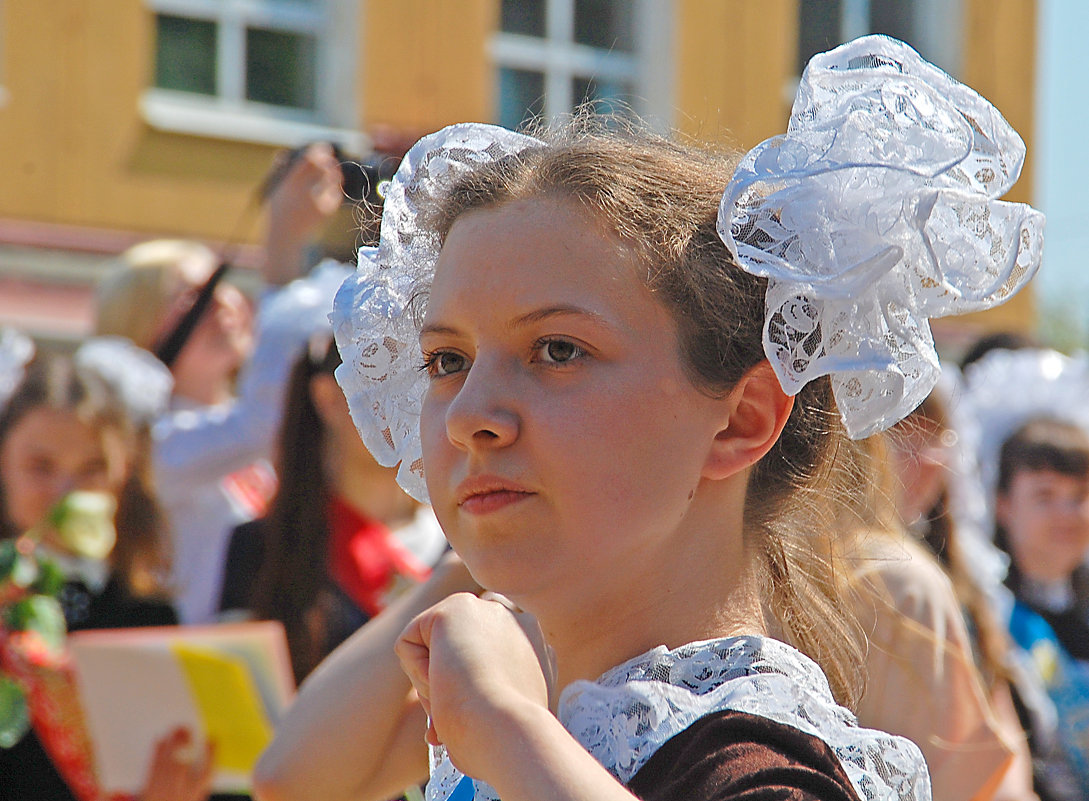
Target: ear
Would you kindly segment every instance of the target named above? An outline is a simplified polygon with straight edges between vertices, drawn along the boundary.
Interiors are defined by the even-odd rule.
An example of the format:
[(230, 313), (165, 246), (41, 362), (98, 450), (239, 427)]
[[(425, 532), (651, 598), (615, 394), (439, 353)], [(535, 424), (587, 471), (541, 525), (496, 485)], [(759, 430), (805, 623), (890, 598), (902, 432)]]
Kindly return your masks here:
[(738, 473), (759, 461), (776, 444), (793, 408), (794, 398), (784, 392), (769, 362), (764, 360), (749, 369), (723, 401), (728, 415), (724, 426), (716, 435), (702, 474), (706, 479), (719, 480)]
[(343, 393), (332, 374), (326, 373), (317, 373), (310, 378), (309, 385), (310, 398), (316, 410), (324, 425), (328, 427), (333, 425), (343, 415), (346, 403)]

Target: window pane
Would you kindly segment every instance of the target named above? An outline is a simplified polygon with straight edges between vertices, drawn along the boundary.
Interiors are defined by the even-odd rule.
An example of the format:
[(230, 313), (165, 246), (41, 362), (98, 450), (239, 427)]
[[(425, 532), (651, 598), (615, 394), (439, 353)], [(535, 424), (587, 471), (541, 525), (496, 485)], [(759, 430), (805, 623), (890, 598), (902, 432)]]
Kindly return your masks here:
[(631, 85), (623, 81), (576, 77), (572, 81), (572, 98), (574, 103), (592, 102), (595, 112), (606, 114), (613, 113), (624, 115), (632, 109), (634, 95)]
[(870, 32), (885, 34), (900, 39), (917, 47), (914, 41), (914, 19), (915, 3), (910, 0), (871, 0), (870, 7)]
[(544, 38), (546, 34), (545, 0), (502, 0), (500, 30), (504, 32)]
[(217, 26), (214, 22), (160, 14), (156, 16), (157, 35), (156, 42), (155, 85), (162, 88), (211, 95), (216, 95), (216, 68)]
[(842, 10), (841, 0), (802, 0), (799, 6), (799, 34), (798, 73), (799, 76), (812, 56), (830, 49), (841, 43), (841, 33), (840, 22)]
[(499, 73), (499, 105), (498, 120), (500, 125), (515, 130), (526, 120), (543, 114), (544, 82), (544, 73), (506, 68), (500, 68)]
[(574, 8), (574, 34), (576, 42), (603, 49), (630, 52), (634, 50), (633, 14), (634, 4), (631, 0), (576, 0)]
[(317, 42), (312, 36), (271, 30), (251, 28), (246, 31), (246, 96), (249, 100), (281, 106), (314, 110), (316, 106), (316, 64)]

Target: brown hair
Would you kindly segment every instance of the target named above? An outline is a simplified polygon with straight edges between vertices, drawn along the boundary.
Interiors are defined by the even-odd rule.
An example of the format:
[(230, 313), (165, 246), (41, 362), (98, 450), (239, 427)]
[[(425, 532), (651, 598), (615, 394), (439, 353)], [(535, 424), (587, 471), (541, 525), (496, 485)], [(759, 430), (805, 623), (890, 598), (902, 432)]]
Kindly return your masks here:
[[(150, 436), (146, 425), (138, 425), (127, 414), (125, 408), (106, 382), (93, 372), (77, 368), (70, 357), (41, 351), (27, 368), (26, 375), (0, 414), (0, 444), (27, 413), (42, 407), (73, 412), (82, 420), (100, 430), (112, 429), (120, 433), (126, 441), (129, 464), (124, 482), (118, 494), (115, 521), (117, 541), (109, 557), (113, 573), (129, 591), (138, 596), (164, 595), (169, 565), (165, 518), (155, 498), (150, 477)], [(0, 537), (9, 538), (20, 534), (7, 518), (7, 504), (0, 484)]]
[[(997, 683), (1009, 681), (1008, 657), (1009, 643), (1006, 633), (989, 600), (972, 575), (952, 512), (949, 486), (946, 482), (932, 508), (926, 512), (924, 522), (927, 528), (921, 533), (920, 540), (936, 558), (949, 577), (956, 597), (969, 618), (971, 634), (975, 642), (979, 672), (992, 693)], [(912, 435), (944, 439), (954, 434), (949, 423), (946, 402), (937, 392), (931, 392), (915, 411), (889, 432), (889, 436), (906, 438)]]
[[(609, 228), (646, 269), (645, 283), (669, 310), (678, 327), (683, 361), (692, 383), (712, 396), (724, 396), (749, 369), (765, 359), (762, 343), (766, 281), (737, 268), (716, 230), (718, 204), (737, 161), (737, 154), (712, 153), (649, 133), (638, 124), (581, 112), (566, 128), (532, 131), (548, 144), (483, 166), (455, 184), (425, 225), (444, 237), (461, 213), (523, 198), (555, 197), (579, 204)], [(835, 406), (830, 381), (826, 377), (810, 382), (795, 398), (794, 409), (778, 442), (751, 472), (745, 511), (745, 536), (761, 556), (766, 603), (781, 625), (783, 635), (823, 667), (840, 702), (851, 706), (860, 696), (863, 682), (862, 634), (843, 601), (849, 591), (846, 570), (841, 569), (820, 533), (829, 527), (837, 509), (832, 501), (857, 472), (860, 453), (846, 437)]]
[(278, 469), (279, 485), (264, 521), (264, 556), (253, 586), (251, 605), (256, 618), (280, 620), (285, 626), (293, 668), (298, 681), (306, 676), (325, 655), (325, 621), (320, 619), (321, 593), (328, 579), (328, 504), (330, 495), (324, 462), (326, 431), (311, 395), (311, 378), (320, 373), (331, 373), (341, 362), (335, 344), (331, 343), (323, 358), (315, 360), (307, 351), (296, 361), (289, 378), (284, 415), (279, 434)]

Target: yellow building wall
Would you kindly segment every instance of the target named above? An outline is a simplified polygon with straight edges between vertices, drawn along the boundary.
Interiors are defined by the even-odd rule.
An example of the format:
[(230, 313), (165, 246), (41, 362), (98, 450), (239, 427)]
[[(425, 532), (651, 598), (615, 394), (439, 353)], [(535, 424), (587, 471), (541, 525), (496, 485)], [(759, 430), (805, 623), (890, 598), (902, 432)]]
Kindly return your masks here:
[[(252, 243), (260, 234), (252, 203), (254, 190), (270, 166), (279, 147), (153, 130), (141, 117), (138, 102), (154, 76), (154, 17), (143, 0), (9, 0), (3, 4), (0, 84), (8, 91), (9, 101), (0, 108), (0, 152), (4, 152), (5, 180), (0, 181), (0, 218), (138, 233), (146, 236), (178, 235), (216, 241), (238, 238)], [(437, 4), (426, 0), (369, 0), (361, 4), (358, 35), (350, 38), (363, 44), (357, 66), (359, 128), (391, 128), (418, 134), (460, 119), (488, 119), (491, 107), (491, 82), (484, 44), (499, 14), (495, 0)]]
[[(1024, 139), (1027, 147), (1026, 162), (1020, 178), (1006, 198), (1012, 201), (1032, 203), (1034, 157), (1037, 0), (965, 0), (963, 80), (994, 104)], [(1035, 297), (1031, 284), (1001, 307), (959, 319), (964, 325), (985, 330), (1012, 330), (1031, 333), (1036, 327)]]
[(797, 0), (674, 0), (676, 42), (675, 91), (677, 111), (675, 126), (684, 133), (706, 141), (748, 149), (769, 137), (784, 132), (789, 115), (797, 48)]
[(499, 0), (463, 0), (439, 3), (432, 0), (370, 0), (366, 7), (366, 47), (364, 51), (363, 112), (365, 131), (392, 128), (421, 135), (455, 122), (468, 121), (490, 122), (492, 115), (493, 78), (491, 61), (487, 56), (487, 41), (498, 26)]
[(267, 169), (275, 149), (264, 146), (154, 131), (140, 118), (139, 97), (151, 80), (153, 65), (153, 16), (141, 0), (53, 0), (46, 7), (34, 0), (17, 0), (4, 4), (3, 81), (10, 100), (0, 111), (0, 147), (7, 157), (10, 180), (0, 182), (0, 216), (48, 223), (160, 234), (176, 233), (220, 240), (230, 236), (256, 181)]

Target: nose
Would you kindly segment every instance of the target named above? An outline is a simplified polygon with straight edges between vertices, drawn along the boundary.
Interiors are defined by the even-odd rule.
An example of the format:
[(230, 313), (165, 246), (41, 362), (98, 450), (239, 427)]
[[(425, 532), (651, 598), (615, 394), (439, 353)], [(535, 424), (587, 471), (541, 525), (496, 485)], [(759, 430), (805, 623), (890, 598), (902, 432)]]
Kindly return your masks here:
[(512, 390), (514, 377), (504, 370), (498, 360), (489, 362), (479, 357), (468, 370), (454, 397), (448, 406), (445, 417), (447, 436), (453, 445), (466, 451), (503, 448), (517, 440), (520, 430), (520, 418), (513, 405), (514, 394)]

